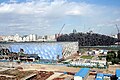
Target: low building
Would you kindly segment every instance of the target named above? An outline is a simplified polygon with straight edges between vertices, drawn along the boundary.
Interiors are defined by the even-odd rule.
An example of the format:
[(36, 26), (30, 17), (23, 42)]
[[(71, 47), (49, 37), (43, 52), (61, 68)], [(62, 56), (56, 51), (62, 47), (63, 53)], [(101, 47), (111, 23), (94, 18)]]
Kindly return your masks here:
[(91, 60), (87, 59), (83, 60), (85, 59), (81, 59), (77, 61), (71, 61), (70, 64), (72, 66), (81, 66), (92, 67), (103, 68), (107, 68), (106, 60)]
[(19, 60), (22, 61), (32, 61), (39, 60), (39, 58), (38, 54), (25, 54), (21, 56), (19, 56)]
[(116, 69), (116, 74), (117, 80), (120, 80), (120, 69)]
[(104, 76), (104, 74), (102, 73), (97, 73), (96, 78), (95, 80), (103, 80)]
[(91, 60), (91, 63), (97, 63), (101, 64), (106, 65), (106, 60)]
[(74, 76), (74, 80), (86, 80), (86, 78), (87, 78), (89, 74), (90, 68), (81, 68), (80, 71), (77, 72)]

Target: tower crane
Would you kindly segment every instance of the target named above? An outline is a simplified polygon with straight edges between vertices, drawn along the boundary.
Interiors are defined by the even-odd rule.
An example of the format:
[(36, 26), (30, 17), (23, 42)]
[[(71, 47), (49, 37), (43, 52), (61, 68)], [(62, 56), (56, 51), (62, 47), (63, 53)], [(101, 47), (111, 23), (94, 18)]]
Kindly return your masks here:
[[(120, 40), (120, 34), (119, 29), (116, 23), (117, 32), (118, 30), (117, 37), (118, 39), (119, 41)], [(118, 46), (119, 44), (120, 46), (120, 42), (118, 41)]]
[(119, 29), (116, 23), (116, 27), (119, 34)]
[(64, 23), (58, 34), (58, 38), (60, 36), (61, 32), (63, 29), (65, 25)]

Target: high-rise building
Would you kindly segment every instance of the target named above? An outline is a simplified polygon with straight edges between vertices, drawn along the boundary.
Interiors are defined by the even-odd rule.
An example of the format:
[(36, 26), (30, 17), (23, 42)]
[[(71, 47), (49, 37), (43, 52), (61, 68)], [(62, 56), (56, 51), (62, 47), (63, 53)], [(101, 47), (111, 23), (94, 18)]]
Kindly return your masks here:
[(37, 35), (36, 34), (32, 34), (33, 41), (36, 41), (37, 39)]
[(4, 40), (3, 39), (1, 35), (0, 37), (0, 41)]
[(22, 37), (17, 34), (16, 34), (13, 39), (13, 40), (17, 42), (21, 42), (22, 41)]
[(119, 34), (118, 32), (117, 37), (120, 41), (120, 33)]
[(27, 35), (23, 36), (23, 41), (37, 41), (37, 35), (35, 34), (29, 34), (31, 35)]
[(73, 29), (73, 33), (77, 33), (76, 29)]
[(47, 41), (56, 41), (56, 36), (54, 35), (47, 35), (43, 37), (45, 38), (44, 39)]

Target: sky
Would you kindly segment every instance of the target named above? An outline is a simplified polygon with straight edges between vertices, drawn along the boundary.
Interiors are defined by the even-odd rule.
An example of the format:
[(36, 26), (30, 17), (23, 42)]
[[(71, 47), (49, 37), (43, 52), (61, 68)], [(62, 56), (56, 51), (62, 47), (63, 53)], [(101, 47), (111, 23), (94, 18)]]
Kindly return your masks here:
[(120, 0), (0, 0), (0, 35), (13, 35), (17, 34), (22, 35), (32, 34), (43, 35), (53, 35), (59, 33), (64, 23), (65, 25), (61, 33), (65, 34), (69, 34), (70, 33), (75, 29), (78, 31), (76, 32), (88, 32), (91, 30), (95, 33), (103, 34), (108, 35), (112, 35), (117, 34), (117, 31), (116, 24), (120, 30)]

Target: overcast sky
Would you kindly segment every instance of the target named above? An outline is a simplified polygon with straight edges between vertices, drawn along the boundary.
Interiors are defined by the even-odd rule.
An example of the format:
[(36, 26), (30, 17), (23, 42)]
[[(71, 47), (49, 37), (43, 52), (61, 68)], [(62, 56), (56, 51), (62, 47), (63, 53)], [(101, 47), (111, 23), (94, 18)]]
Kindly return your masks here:
[(17, 34), (24, 35), (34, 33), (32, 34), (45, 35), (50, 35), (58, 33), (63, 25), (64, 24), (66, 24), (61, 33), (71, 33), (73, 29), (76, 29), (78, 33), (79, 32), (86, 32), (91, 30), (96, 33), (111, 35), (112, 34), (117, 34), (117, 30), (115, 26), (117, 24), (120, 29), (120, 0), (0, 0), (0, 35), (12, 35)]

